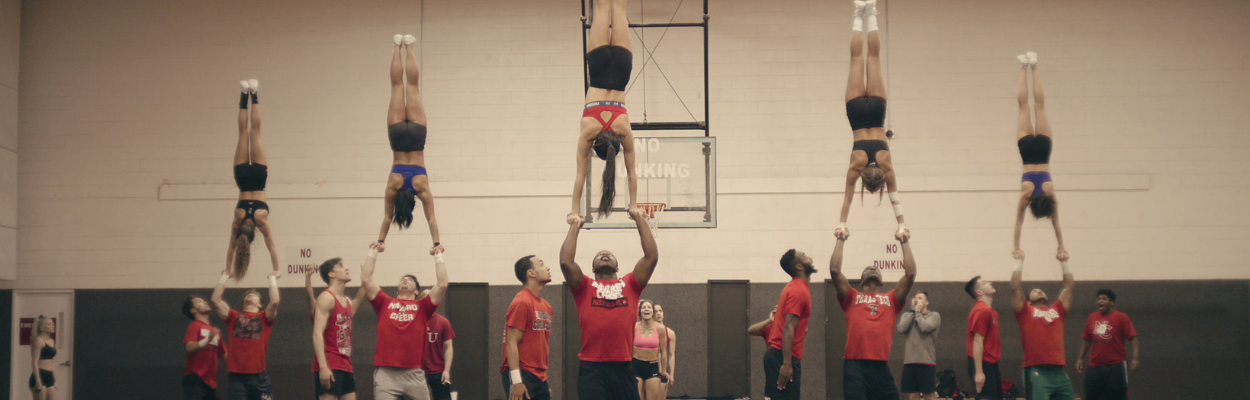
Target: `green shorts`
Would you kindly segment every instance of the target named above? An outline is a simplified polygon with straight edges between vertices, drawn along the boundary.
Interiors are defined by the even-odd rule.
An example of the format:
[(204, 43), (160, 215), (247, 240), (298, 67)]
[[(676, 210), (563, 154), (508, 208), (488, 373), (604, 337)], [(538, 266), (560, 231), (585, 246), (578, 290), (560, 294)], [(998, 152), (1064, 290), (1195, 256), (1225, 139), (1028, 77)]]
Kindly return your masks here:
[(1034, 400), (1076, 400), (1070, 379), (1063, 366), (1039, 365), (1024, 368), (1023, 372), (1024, 392), (1029, 399)]

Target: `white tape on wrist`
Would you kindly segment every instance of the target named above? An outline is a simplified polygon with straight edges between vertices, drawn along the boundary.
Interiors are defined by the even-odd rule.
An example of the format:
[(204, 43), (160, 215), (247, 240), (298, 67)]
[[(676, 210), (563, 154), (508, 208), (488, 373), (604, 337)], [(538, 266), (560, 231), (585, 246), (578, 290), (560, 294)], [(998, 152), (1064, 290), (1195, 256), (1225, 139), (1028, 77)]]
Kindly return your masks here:
[(521, 372), (519, 369), (510, 370), (510, 378), (512, 384), (519, 384), (523, 383)]
[(894, 211), (896, 217), (902, 216), (903, 212), (900, 200), (898, 198), (897, 192), (889, 192), (888, 195), (891, 200)]
[(840, 222), (838, 228), (843, 229), (847, 229), (847, 223), (845, 222)]
[(378, 254), (378, 250), (375, 248), (370, 248), (369, 251), (366, 256), (368, 258), (375, 258)]
[(901, 231), (907, 229), (905, 223), (899, 223), (898, 226), (898, 230)]
[(1021, 259), (1017, 259), (1015, 260), (1015, 264), (1014, 271), (1017, 272), (1022, 272), (1023, 266), (1023, 260)]
[(223, 287), (230, 278), (228, 274), (224, 274), (220, 276), (219, 281), (219, 285), (223, 285)]
[(271, 275), (269, 275), (268, 278), (270, 285), (276, 285), (277, 283), (277, 276)]
[(439, 252), (441, 253), (436, 253), (434, 257), (436, 262), (441, 263), (443, 263), (444, 262), (443, 253)]
[(1062, 273), (1066, 275), (1071, 273), (1067, 262), (1065, 261), (1061, 261), (1060, 263), (1061, 265)]

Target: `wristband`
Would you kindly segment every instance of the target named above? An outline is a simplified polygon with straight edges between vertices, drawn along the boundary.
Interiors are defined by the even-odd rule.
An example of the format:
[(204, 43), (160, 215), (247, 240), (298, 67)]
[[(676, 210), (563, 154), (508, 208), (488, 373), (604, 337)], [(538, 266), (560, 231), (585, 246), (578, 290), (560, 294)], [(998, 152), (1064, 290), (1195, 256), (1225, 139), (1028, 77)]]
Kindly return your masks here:
[(440, 246), (441, 242), (434, 242), (433, 245), (433, 247), (437, 247)]
[(277, 284), (277, 278), (279, 278), (275, 275), (269, 275), (268, 278), (268, 280), (271, 286), (276, 286)]
[(1022, 272), (1023, 264), (1023, 260), (1021, 259), (1015, 259), (1015, 265), (1014, 272)]
[(376, 258), (378, 254), (378, 252), (376, 248), (370, 248), (366, 256), (368, 258)]
[(226, 283), (230, 278), (231, 277), (227, 274), (222, 274), (219, 279), (218, 284), (224, 286)]
[(902, 216), (903, 213), (901, 203), (898, 198), (897, 192), (889, 192), (888, 195), (891, 200), (894, 211), (896, 217)]
[(1071, 272), (1066, 261), (1061, 261), (1060, 263), (1063, 275), (1067, 275), (1071, 274)]
[(443, 253), (439, 252), (441, 253), (436, 253), (434, 257), (436, 262), (438, 263), (442, 263), (444, 262)]
[(898, 225), (898, 229), (901, 231), (907, 229), (905, 223), (899, 223)]
[(377, 243), (384, 244), (384, 239), (380, 239), (376, 241), (379, 242)]
[(838, 228), (843, 229), (847, 229), (847, 225), (846, 222), (840, 222)]
[(511, 384), (523, 384), (523, 381), (520, 369), (514, 369), (510, 370), (510, 374)]

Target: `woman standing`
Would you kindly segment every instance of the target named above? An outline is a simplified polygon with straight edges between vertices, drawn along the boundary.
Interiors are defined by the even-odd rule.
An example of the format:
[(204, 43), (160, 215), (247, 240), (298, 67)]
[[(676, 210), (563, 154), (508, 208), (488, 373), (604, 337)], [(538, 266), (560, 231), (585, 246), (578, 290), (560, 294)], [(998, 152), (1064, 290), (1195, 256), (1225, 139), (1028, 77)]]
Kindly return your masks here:
[(55, 385), (54, 360), (57, 353), (52, 335), (55, 331), (55, 324), (51, 318), (40, 315), (35, 322), (35, 329), (30, 340), (33, 372), (29, 380), (29, 385), (34, 400), (50, 400), (55, 398), (56, 389)]

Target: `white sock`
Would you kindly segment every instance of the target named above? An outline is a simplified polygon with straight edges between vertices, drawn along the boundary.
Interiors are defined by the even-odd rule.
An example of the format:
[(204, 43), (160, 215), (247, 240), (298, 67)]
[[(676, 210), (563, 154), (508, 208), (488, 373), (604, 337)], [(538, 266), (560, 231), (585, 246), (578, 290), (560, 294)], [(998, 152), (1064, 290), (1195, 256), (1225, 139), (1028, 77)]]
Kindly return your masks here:
[(854, 1), (853, 19), (852, 30), (858, 32), (863, 32), (863, 13), (864, 15), (865, 2), (861, 1)]
[(865, 27), (867, 32), (872, 32), (878, 30), (877, 16), (876, 3), (878, 3), (875, 0), (866, 2), (864, 17), (865, 21)]

